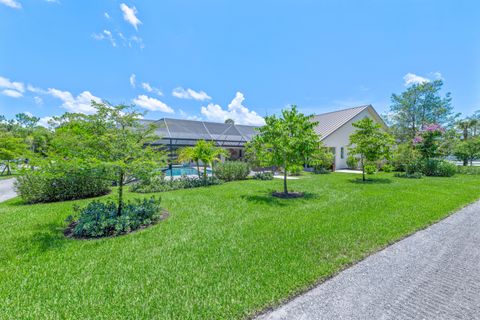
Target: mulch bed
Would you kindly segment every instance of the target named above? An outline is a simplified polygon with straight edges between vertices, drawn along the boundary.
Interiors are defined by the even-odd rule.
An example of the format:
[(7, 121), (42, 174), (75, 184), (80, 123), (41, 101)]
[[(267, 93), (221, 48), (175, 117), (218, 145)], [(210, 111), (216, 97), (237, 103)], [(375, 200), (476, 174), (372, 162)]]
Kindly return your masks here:
[(163, 220), (167, 219), (170, 215), (168, 211), (164, 210), (163, 211), (158, 220), (148, 225), (143, 225), (141, 226), (137, 229), (127, 233), (124, 233), (112, 236), (98, 237), (79, 237), (74, 235), (73, 232), (74, 227), (77, 225), (77, 221), (74, 221), (70, 223), (64, 231), (64, 236), (68, 238), (79, 240), (88, 240), (106, 238), (111, 238), (125, 235), (137, 232), (147, 228), (156, 224)]
[(287, 193), (281, 192), (274, 192), (273, 191), (272, 196), (280, 198), (287, 199), (300, 198), (304, 196), (304, 193), (302, 192), (291, 192)]

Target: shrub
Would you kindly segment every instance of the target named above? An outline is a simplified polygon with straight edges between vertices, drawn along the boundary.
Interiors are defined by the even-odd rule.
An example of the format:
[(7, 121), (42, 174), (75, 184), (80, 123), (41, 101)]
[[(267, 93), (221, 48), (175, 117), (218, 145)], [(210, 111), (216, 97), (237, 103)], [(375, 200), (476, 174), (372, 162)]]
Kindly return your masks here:
[(323, 167), (315, 167), (313, 172), (315, 173), (313, 174), (327, 174), (331, 173), (331, 170), (329, 170)]
[(244, 162), (238, 161), (227, 161), (218, 164), (215, 169), (215, 176), (220, 179), (224, 181), (245, 180), (248, 176), (250, 172), (250, 169), (248, 164)]
[(399, 172), (394, 174), (395, 177), (404, 178), (419, 179), (423, 177), (423, 174), (419, 172), (410, 173), (404, 172)]
[(412, 148), (411, 144), (405, 143), (398, 146), (394, 152), (392, 161), (389, 162), (394, 166), (394, 171), (408, 172), (412, 173), (419, 169), (418, 164), (420, 160), (420, 155), (418, 151)]
[(472, 175), (476, 175), (480, 174), (480, 167), (476, 166), (457, 166), (456, 171), (457, 173), (462, 174)]
[(274, 176), (274, 173), (272, 172), (256, 172), (253, 177), (253, 179), (260, 180), (273, 180)]
[(382, 169), (383, 172), (392, 172), (394, 169), (393, 165), (392, 165), (388, 163), (387, 163), (383, 165), (381, 169)]
[(353, 170), (358, 169), (358, 159), (353, 155), (349, 155), (347, 158), (346, 163), (348, 168)]
[(117, 214), (117, 204), (113, 201), (104, 202), (94, 201), (90, 202), (85, 208), (79, 209), (77, 206), (76, 211), (78, 214), (78, 218), (69, 217), (66, 221), (74, 221), (70, 224), (72, 236), (79, 237), (94, 238), (112, 236), (129, 233), (142, 227), (150, 225), (157, 222), (161, 217), (160, 199), (156, 199), (153, 197), (149, 199), (136, 200), (125, 203), (120, 215)]
[(302, 170), (303, 172), (303, 167), (298, 165), (293, 165), (289, 166), (287, 171), (290, 176), (297, 176), (301, 175)]
[(422, 173), (428, 176), (451, 177), (456, 173), (457, 169), (456, 165), (447, 161), (443, 160), (433, 159), (426, 159), (421, 162), (422, 168)]
[(63, 161), (64, 162), (46, 163), (34, 170), (30, 169), (24, 169), (17, 178), (15, 185), (17, 191), (24, 201), (28, 203), (52, 202), (79, 199), (93, 197), (103, 195), (109, 193), (112, 182), (108, 179), (104, 179), (107, 170), (101, 166), (92, 166), (76, 164)]
[(375, 173), (377, 170), (376, 166), (372, 164), (366, 164), (365, 166), (364, 164), (364, 169), (366, 174), (370, 175)]
[(222, 183), (222, 181), (215, 177), (209, 177), (205, 180), (195, 177), (191, 177), (183, 176), (177, 179), (172, 180), (164, 178), (162, 174), (149, 179), (136, 182), (130, 186), (130, 191), (140, 193), (145, 193), (162, 192), (174, 190), (201, 187), (211, 185), (217, 185)]

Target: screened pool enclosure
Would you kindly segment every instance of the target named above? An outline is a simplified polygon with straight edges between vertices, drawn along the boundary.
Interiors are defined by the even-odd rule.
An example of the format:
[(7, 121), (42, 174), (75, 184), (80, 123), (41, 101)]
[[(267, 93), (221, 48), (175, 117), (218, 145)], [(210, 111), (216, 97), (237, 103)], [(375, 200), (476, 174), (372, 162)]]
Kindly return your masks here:
[(194, 146), (198, 140), (212, 141), (219, 147), (225, 148), (230, 154), (230, 160), (239, 159), (243, 158), (245, 144), (257, 133), (256, 126), (241, 125), (199, 121), (165, 118), (158, 120), (141, 120), (145, 125), (149, 125), (153, 124), (157, 130), (155, 132), (161, 139), (153, 143), (154, 146), (162, 146), (168, 153), (171, 160), (176, 159), (176, 150), (186, 146)]

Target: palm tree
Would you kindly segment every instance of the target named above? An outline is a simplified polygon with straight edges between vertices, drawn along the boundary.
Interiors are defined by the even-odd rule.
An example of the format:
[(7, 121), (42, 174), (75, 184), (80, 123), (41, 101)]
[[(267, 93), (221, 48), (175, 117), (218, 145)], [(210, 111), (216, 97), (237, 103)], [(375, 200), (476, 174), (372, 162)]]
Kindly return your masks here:
[(200, 158), (198, 153), (198, 149), (195, 148), (197, 147), (184, 147), (178, 151), (178, 160), (181, 162), (187, 162), (194, 161), (196, 164), (198, 177), (200, 178), (200, 174), (199, 165)]

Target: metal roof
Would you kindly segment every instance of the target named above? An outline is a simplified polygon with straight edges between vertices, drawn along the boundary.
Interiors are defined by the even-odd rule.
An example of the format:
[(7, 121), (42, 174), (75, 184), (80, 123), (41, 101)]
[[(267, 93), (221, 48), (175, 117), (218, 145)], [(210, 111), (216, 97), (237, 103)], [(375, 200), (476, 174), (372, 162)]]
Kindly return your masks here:
[(158, 120), (140, 120), (145, 125), (153, 123), (156, 128), (155, 133), (162, 139), (156, 143), (163, 144), (169, 139), (176, 140), (176, 145), (190, 145), (199, 140), (212, 140), (224, 146), (234, 146), (241, 145), (251, 140), (253, 136), (257, 134), (256, 130), (257, 126), (240, 125), (201, 121), (165, 118)]
[(318, 124), (315, 128), (316, 133), (320, 135), (321, 139), (324, 139), (341, 127), (357, 115), (364, 110), (368, 108), (372, 108), (371, 105), (366, 105), (331, 112), (315, 115), (312, 121), (318, 122)]

